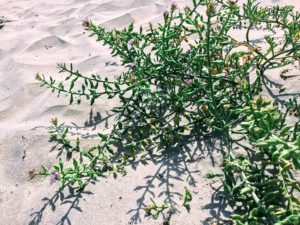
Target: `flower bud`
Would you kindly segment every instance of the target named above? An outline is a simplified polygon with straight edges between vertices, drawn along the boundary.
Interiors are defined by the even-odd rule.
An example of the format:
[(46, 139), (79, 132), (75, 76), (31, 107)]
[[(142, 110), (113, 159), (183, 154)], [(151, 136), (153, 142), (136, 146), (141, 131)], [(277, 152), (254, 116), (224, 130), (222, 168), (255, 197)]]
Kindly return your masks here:
[(177, 8), (177, 6), (174, 2), (171, 6), (171, 12), (174, 12)]
[(201, 107), (202, 111), (207, 112), (208, 112), (209, 108), (208, 105), (202, 105)]
[(82, 26), (86, 28), (86, 29), (90, 29), (92, 25), (91, 21), (86, 17), (82, 20)]

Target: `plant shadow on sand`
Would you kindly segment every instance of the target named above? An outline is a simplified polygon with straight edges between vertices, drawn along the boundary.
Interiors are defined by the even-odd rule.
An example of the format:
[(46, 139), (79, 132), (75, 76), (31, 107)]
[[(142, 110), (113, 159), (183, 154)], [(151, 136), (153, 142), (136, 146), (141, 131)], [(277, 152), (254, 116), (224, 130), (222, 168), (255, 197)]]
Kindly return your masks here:
[(33, 217), (31, 221), (30, 220), (29, 225), (36, 225), (41, 223), (42, 222), (43, 214), (47, 207), (51, 207), (52, 211), (56, 211), (56, 204), (64, 205), (69, 204), (69, 206), (67, 210), (63, 216), (56, 224), (57, 225), (61, 225), (66, 224), (71, 225), (72, 223), (69, 217), (69, 213), (70, 214), (72, 210), (76, 210), (82, 212), (82, 211), (79, 205), (81, 199), (85, 196), (91, 195), (94, 193), (87, 191), (80, 191), (76, 192), (72, 187), (68, 185), (67, 187), (69, 192), (69, 195), (65, 196), (61, 187), (51, 198), (47, 197), (46, 197), (41, 200), (45, 203), (44, 204), (40, 209), (40, 210), (33, 213), (29, 216)]
[[(180, 187), (186, 184), (201, 192), (199, 185), (200, 181), (206, 183), (206, 188), (212, 188), (214, 193), (208, 204), (202, 206), (201, 208), (205, 210), (209, 210), (210, 217), (206, 218), (203, 218), (203, 224), (209, 224), (208, 221), (215, 220), (224, 222), (229, 217), (231, 213), (226, 210), (227, 199), (221, 190), (222, 183), (208, 180), (204, 178), (205, 173), (211, 172), (211, 169), (218, 171), (218, 166), (222, 157), (220, 156), (225, 154), (225, 150), (223, 147), (223, 142), (219, 135), (212, 135), (197, 139), (191, 136), (188, 136), (177, 145), (167, 150), (162, 150), (156, 155), (152, 153), (148, 155), (148, 158), (132, 162), (132, 165), (135, 169), (139, 163), (146, 164), (150, 160), (158, 166), (155, 172), (150, 175), (144, 176), (145, 184), (136, 187), (133, 191), (141, 191), (140, 197), (136, 201), (137, 207), (128, 211), (127, 214), (133, 214), (131, 219), (134, 223), (141, 222), (142, 212), (144, 212), (149, 201), (145, 197), (150, 195), (154, 198), (159, 197), (172, 208), (173, 213), (180, 213), (184, 210), (186, 210), (182, 205), (182, 200), (177, 200), (183, 198), (182, 194), (173, 190), (175, 186), (174, 183), (181, 183)], [(157, 196), (155, 194), (154, 190), (157, 186), (165, 190), (160, 192), (156, 192)], [(200, 194), (198, 197), (203, 198), (207, 197)], [(219, 187), (217, 188), (213, 187), (218, 183)], [(195, 146), (191, 146), (190, 142), (195, 144)], [(197, 195), (198, 191), (193, 194), (193, 195)], [(205, 166), (201, 167), (200, 163)], [(202, 176), (199, 178), (199, 173)]]
[[(222, 139), (219, 134), (206, 134), (208, 135), (196, 137), (189, 135), (184, 136), (182, 140), (173, 146), (166, 149), (165, 146), (158, 146), (157, 150), (151, 149), (147, 149), (145, 153), (128, 162), (128, 166), (137, 171), (141, 165), (155, 164), (155, 170), (150, 172), (144, 177), (145, 183), (137, 186), (132, 191), (139, 192), (139, 197), (136, 201), (136, 208), (128, 209), (127, 213), (130, 217), (131, 222), (136, 223), (141, 222), (145, 213), (145, 209), (149, 200), (149, 196), (154, 198), (158, 197), (160, 202), (163, 201), (173, 208), (173, 214), (180, 213), (185, 209), (182, 205), (182, 200), (177, 200), (182, 198), (183, 191), (175, 190), (177, 185), (184, 187), (186, 185), (201, 192), (201, 188), (197, 185), (202, 184), (214, 193), (206, 205), (202, 205), (202, 210), (207, 210), (210, 215), (208, 218), (203, 218), (203, 224), (208, 224), (211, 219), (223, 222), (230, 216), (231, 212), (226, 209), (228, 202), (225, 195), (222, 190), (222, 183), (204, 179), (205, 174), (212, 171), (220, 172), (220, 163), (226, 151), (223, 146), (225, 146)], [(67, 224), (73, 224), (69, 216), (72, 210), (82, 211), (80, 207), (80, 201), (95, 193), (88, 191), (78, 191), (68, 185), (66, 190), (59, 189), (52, 197), (46, 197), (41, 200), (45, 203), (40, 209), (30, 215), (31, 219), (29, 225), (41, 224), (44, 212), (46, 208), (51, 207), (52, 211), (56, 211), (56, 205), (65, 205), (64, 214), (56, 224), (58, 225)], [(65, 153), (65, 148), (58, 143), (50, 151), (58, 150), (57, 157), (66, 156), (67, 162), (73, 156)], [(97, 123), (92, 122), (92, 126), (96, 126), (102, 123), (107, 123), (108, 118), (114, 115), (111, 115), (101, 119), (100, 113), (96, 113), (97, 117)], [(120, 155), (124, 153), (122, 144), (116, 146), (117, 151), (112, 160), (117, 160)], [(85, 122), (84, 127), (77, 126), (78, 131), (91, 127), (90, 123)], [(89, 117), (86, 121), (92, 121), (94, 115), (91, 110)], [(163, 213), (164, 219), (167, 213)], [(50, 139), (50, 143), (55, 141)], [(215, 189), (215, 185), (220, 185), (216, 188)], [(201, 197), (207, 198), (206, 195)], [(95, 138), (93, 136), (87, 138)], [(200, 209), (197, 213), (201, 213)]]
[[(280, 88), (284, 87), (283, 82), (278, 83), (278, 79), (272, 79), (265, 75), (264, 74), (262, 81), (267, 94), (269, 95), (280, 108), (284, 108), (288, 105), (289, 101), (287, 100), (293, 97), (300, 96), (300, 89), (297, 87), (296, 86), (294, 91), (293, 89), (292, 92), (288, 90), (288, 93), (284, 92), (285, 93), (280, 93)], [(290, 78), (286, 78), (288, 79), (296, 77), (296, 78), (300, 77), (300, 74), (289, 75)], [(274, 92), (278, 92), (273, 89), (275, 88), (279, 90), (279, 91), (279, 94)], [(279, 75), (278, 73), (278, 75), (276, 74), (278, 77)]]
[(5, 25), (6, 23), (10, 22), (12, 22), (4, 17), (1, 17), (0, 15), (0, 29), (2, 29)]
[(109, 125), (109, 119), (115, 115), (111, 114), (110, 115), (107, 111), (105, 116), (101, 115), (102, 114), (98, 111), (94, 112), (92, 108), (89, 113), (89, 116), (87, 120), (85, 121), (83, 126), (80, 126), (73, 122), (71, 124), (73, 125), (67, 126), (70, 130), (69, 133), (71, 135), (76, 135), (83, 139), (87, 139), (96, 138), (99, 136), (97, 134), (89, 133), (89, 131), (94, 131), (96, 130), (98, 125), (103, 124), (106, 129), (108, 129)]
[[(63, 127), (70, 129), (69, 130), (68, 135), (79, 137), (80, 139), (84, 139), (86, 140), (91, 139), (89, 140), (94, 139), (98, 137), (98, 133), (90, 133), (92, 127), (92, 131), (96, 130), (98, 125), (104, 123), (105, 128), (108, 128), (108, 122), (111, 117), (113, 117), (113, 115), (107, 114), (108, 115), (102, 117), (100, 113), (101, 112), (94, 112), (91, 108), (88, 119), (85, 121), (83, 126), (80, 126), (73, 122), (71, 124), (73, 125), (67, 125)], [(50, 138), (50, 140), (48, 141), (55, 143), (51, 149), (50, 152), (54, 151), (58, 151), (57, 158), (61, 156), (65, 151), (66, 149), (67, 154), (65, 159), (70, 160), (72, 156), (69, 152), (69, 151), (68, 147), (60, 145), (62, 144), (60, 143), (55, 140)], [(51, 127), (47, 128), (50, 132), (51, 128)]]

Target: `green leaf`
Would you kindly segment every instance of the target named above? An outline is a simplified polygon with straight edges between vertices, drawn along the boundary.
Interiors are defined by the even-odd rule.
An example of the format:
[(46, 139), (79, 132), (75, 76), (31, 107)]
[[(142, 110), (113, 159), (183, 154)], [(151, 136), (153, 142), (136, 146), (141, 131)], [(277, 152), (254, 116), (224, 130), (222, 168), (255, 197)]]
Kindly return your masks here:
[(222, 177), (223, 175), (223, 174), (211, 172), (207, 173), (204, 177), (208, 179), (212, 179), (216, 177)]
[(250, 187), (243, 187), (245, 188), (241, 189), (240, 194), (243, 195), (247, 194), (252, 192), (252, 188)]
[(73, 94), (70, 94), (70, 100), (69, 104), (71, 105), (73, 103), (74, 99)]
[(98, 136), (100, 137), (101, 141), (105, 142), (106, 140), (107, 142), (108, 136), (107, 135), (101, 134), (99, 131)]
[(61, 158), (59, 158), (59, 172), (63, 173), (63, 163)]
[(74, 157), (73, 162), (74, 169), (77, 170), (75, 171), (79, 170), (79, 166), (77, 161)]
[(190, 206), (189, 202), (193, 201), (192, 200), (192, 195), (190, 191), (187, 187), (184, 187), (185, 191), (184, 197), (184, 201), (183, 206), (188, 210), (190, 210)]

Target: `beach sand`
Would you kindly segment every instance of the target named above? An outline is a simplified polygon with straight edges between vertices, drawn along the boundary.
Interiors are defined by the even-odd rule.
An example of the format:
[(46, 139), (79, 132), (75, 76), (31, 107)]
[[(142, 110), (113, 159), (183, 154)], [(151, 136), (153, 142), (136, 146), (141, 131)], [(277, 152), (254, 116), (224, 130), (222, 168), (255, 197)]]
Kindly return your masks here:
[[(57, 118), (69, 127), (72, 141), (79, 136), (86, 147), (97, 143), (97, 132), (108, 132), (114, 120), (108, 111), (117, 104), (117, 100), (98, 99), (93, 107), (84, 101), (81, 105), (69, 106), (67, 98), (58, 98), (36, 81), (35, 76), (38, 72), (63, 80), (56, 67), (57, 63), (73, 63), (75, 67), (85, 74), (97, 73), (112, 78), (123, 70), (118, 61), (110, 56), (110, 51), (88, 36), (81, 25), (81, 21), (87, 17), (96, 23), (109, 29), (123, 27), (132, 22), (137, 26), (142, 25), (146, 26), (150, 21), (154, 23), (161, 20), (163, 12), (175, 1), (181, 8), (190, 1), (146, 0), (126, 0), (122, 1), (102, 0), (54, 0), (48, 1), (34, 0), (0, 0), (0, 18), (8, 20), (0, 30), (0, 203), (0, 225), (15, 225), (32, 224), (51, 225), (56, 224), (95, 225), (150, 224), (161, 224), (163, 220), (162, 216), (155, 220), (145, 214), (145, 206), (150, 203), (150, 196), (158, 203), (166, 202), (176, 208), (171, 220), (172, 225), (210, 224), (213, 219), (224, 218), (230, 214), (230, 207), (224, 204), (224, 196), (216, 189), (221, 185), (203, 178), (207, 172), (218, 172), (223, 150), (221, 141), (213, 138), (177, 150), (171, 153), (161, 154), (157, 153), (137, 160), (128, 167), (126, 176), (101, 178), (94, 184), (88, 185), (84, 193), (78, 195), (67, 188), (61, 192), (58, 182), (51, 185), (49, 179), (42, 180), (38, 177), (31, 177), (44, 165), (50, 167), (57, 162), (60, 152), (49, 139), (50, 119)], [(284, 81), (280, 78), (278, 70), (267, 73), (265, 94), (282, 102), (300, 91), (299, 75)], [(184, 189), (186, 185), (193, 193), (190, 213), (182, 206)], [(299, 11), (300, 4), (282, 0), (268, 0), (262, 4), (294, 4)], [(291, 73), (299, 74), (299, 65), (294, 64)], [(281, 87), (287, 88), (283, 93), (279, 93)]]

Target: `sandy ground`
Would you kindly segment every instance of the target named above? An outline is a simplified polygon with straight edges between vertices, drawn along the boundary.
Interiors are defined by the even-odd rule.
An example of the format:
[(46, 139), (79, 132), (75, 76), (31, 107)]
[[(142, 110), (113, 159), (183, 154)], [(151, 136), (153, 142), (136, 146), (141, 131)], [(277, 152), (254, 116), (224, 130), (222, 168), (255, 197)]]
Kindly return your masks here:
[[(78, 136), (83, 139), (85, 145), (91, 145), (96, 142), (97, 131), (107, 131), (113, 120), (107, 111), (117, 102), (100, 99), (92, 108), (86, 103), (70, 106), (65, 98), (57, 98), (46, 89), (40, 87), (34, 78), (37, 72), (58, 77), (56, 64), (61, 62), (72, 63), (83, 73), (97, 73), (109, 76), (117, 75), (122, 69), (116, 60), (110, 57), (108, 49), (102, 47), (86, 34), (81, 25), (81, 20), (86, 17), (107, 28), (119, 28), (133, 22), (137, 25), (144, 25), (151, 21), (159, 21), (163, 12), (170, 6), (173, 1), (163, 0), (126, 0), (122, 1), (102, 0), (52, 0), (48, 1), (34, 0), (0, 0), (0, 15), (11, 21), (0, 30), (0, 175), (0, 225), (34, 224), (49, 225), (55, 224), (92, 225), (151, 224), (161, 224), (163, 217), (154, 220), (150, 217), (146, 217), (144, 209), (152, 196), (159, 203), (165, 202), (174, 206), (176, 211), (172, 218), (172, 224), (208, 224), (211, 219), (229, 215), (230, 209), (223, 206), (223, 194), (214, 190), (219, 186), (203, 178), (206, 173), (219, 170), (222, 148), (222, 141), (212, 138), (164, 155), (154, 155), (135, 161), (128, 169), (128, 174), (123, 177), (101, 179), (94, 185), (89, 185), (84, 193), (78, 195), (67, 189), (62, 192), (57, 184), (50, 185), (49, 179), (41, 181), (38, 177), (30, 179), (30, 173), (39, 170), (41, 165), (51, 166), (55, 162), (59, 152), (49, 140), (50, 120), (55, 117), (69, 126), (73, 139)], [(278, 76), (278, 71), (271, 71), (267, 74), (266, 85), (266, 94), (281, 101), (299, 92), (299, 76), (295, 76), (284, 83)], [(189, 214), (182, 205), (182, 195), (186, 185), (194, 193)], [(291, 1), (264, 1), (264, 4), (287, 4)], [(299, 73), (299, 65), (294, 65), (292, 73)], [(189, 1), (176, 1), (182, 7)], [(279, 89), (284, 86), (287, 90), (279, 94)], [(295, 3), (296, 8), (300, 10), (300, 3)]]

